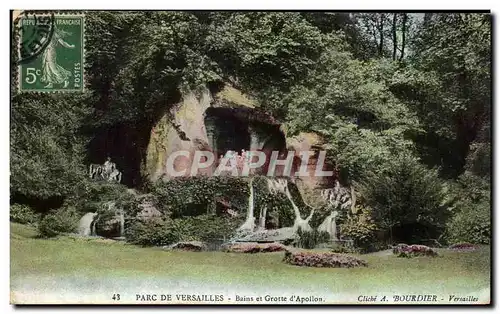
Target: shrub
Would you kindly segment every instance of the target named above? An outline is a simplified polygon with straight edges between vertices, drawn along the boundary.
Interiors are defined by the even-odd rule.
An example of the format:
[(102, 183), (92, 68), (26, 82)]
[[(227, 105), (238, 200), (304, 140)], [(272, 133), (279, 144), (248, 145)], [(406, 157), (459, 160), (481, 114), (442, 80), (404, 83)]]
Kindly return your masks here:
[(285, 256), (283, 261), (289, 264), (300, 266), (315, 267), (328, 267), (347, 268), (363, 266), (367, 266), (367, 263), (365, 261), (349, 255), (326, 252), (320, 252), (302, 251), (296, 252), (286, 251)]
[(102, 211), (103, 205), (109, 202), (113, 202), (117, 208), (122, 208), (133, 216), (139, 210), (137, 197), (128, 191), (128, 188), (124, 185), (113, 182), (101, 181), (95, 181), (87, 179), (79, 182), (75, 193), (68, 197), (65, 201), (65, 206), (71, 206), (76, 208), (82, 212), (93, 212)]
[(448, 243), (467, 242), (478, 244), (489, 244), (492, 236), (491, 231), (490, 204), (481, 204), (476, 206), (471, 205), (461, 209), (460, 211), (457, 211), (447, 224), (446, 237)]
[(12, 204), (10, 207), (10, 220), (11, 222), (15, 222), (23, 224), (33, 224), (39, 221), (40, 217), (41, 216), (32, 209), (32, 208), (27, 205), (17, 204)]
[(352, 248), (346, 247), (345, 245), (341, 244), (335, 244), (334, 246), (330, 248), (330, 252), (335, 253), (344, 253), (342, 254), (349, 253), (356, 253), (356, 250)]
[(362, 252), (368, 252), (374, 250), (376, 239), (375, 235), (378, 228), (372, 217), (372, 213), (370, 209), (362, 207), (358, 207), (357, 214), (348, 216), (340, 226), (340, 232), (343, 237), (344, 238), (352, 240), (354, 247), (358, 248)]
[(314, 229), (311, 231), (304, 231), (299, 228), (297, 232), (296, 246), (307, 249), (312, 249), (316, 247), (320, 243), (328, 242), (331, 238), (329, 233), (324, 231), (318, 231)]
[[(151, 191), (158, 200), (158, 209), (164, 213), (170, 212), (173, 219), (184, 218), (190, 216), (195, 217), (204, 216), (212, 214), (215, 207), (215, 200), (220, 199), (230, 200), (231, 207), (238, 209), (241, 217), (245, 217), (245, 212), (248, 207), (249, 187), (248, 180), (240, 177), (222, 176), (209, 177), (205, 176), (198, 177), (178, 178), (164, 182), (160, 180), (154, 184)], [(280, 194), (274, 195), (268, 192), (267, 178), (262, 176), (255, 176), (253, 181), (255, 209), (267, 207), (267, 214), (268, 218), (267, 223), (272, 225), (276, 228), (292, 225), (294, 220), (293, 209), (289, 201), (284, 195)], [(259, 211), (256, 209), (255, 216), (259, 216)]]
[(429, 247), (422, 245), (413, 245), (399, 244), (393, 248), (393, 254), (397, 255), (397, 257), (405, 257), (410, 258), (418, 256), (427, 256), (434, 257), (438, 255), (436, 251)]
[(455, 198), (454, 202), (453, 215), (446, 225), (445, 237), (448, 243), (454, 243), (467, 242), (475, 244), (489, 244), (492, 238), (491, 231), (491, 199), (490, 184), (487, 180), (466, 173), (460, 177), (454, 190), (452, 191)]
[[(446, 220), (449, 212), (444, 204), (445, 197), (444, 188), (437, 171), (428, 169), (414, 158), (409, 156), (402, 156), (392, 162), (389, 168), (385, 172), (373, 173), (360, 185), (360, 189), (364, 204), (372, 209), (375, 223), (384, 231), (399, 228), (402, 232), (397, 236), (403, 241), (417, 241), (421, 239), (438, 238), (444, 229)], [(406, 225), (419, 225), (418, 234), (413, 231), (407, 233), (405, 228), (400, 228)]]
[(125, 232), (126, 239), (131, 243), (146, 246), (163, 246), (182, 241), (198, 241), (209, 242), (215, 239), (223, 239), (230, 236), (237, 227), (239, 223), (233, 219), (212, 215), (199, 215), (201, 216), (172, 219), (168, 218), (163, 219), (161, 218), (151, 219), (146, 221), (134, 220), (127, 224)]
[(233, 235), (234, 232), (240, 224), (239, 220), (226, 217), (219, 217), (215, 215), (200, 215), (200, 216), (181, 218), (172, 220), (174, 223), (172, 228), (181, 241), (200, 241), (209, 242), (213, 240), (225, 239)]
[(232, 203), (237, 207), (246, 208), (248, 197), (248, 183), (243, 179), (238, 177), (218, 176), (196, 176), (198, 177), (177, 178), (167, 181), (158, 180), (152, 187), (152, 194), (158, 198), (158, 209), (164, 213), (169, 212), (172, 214), (171, 218), (178, 218), (188, 216), (194, 216), (208, 214), (213, 205), (214, 199), (226, 196), (231, 196)]
[(80, 217), (79, 213), (77, 211), (74, 207), (63, 207), (57, 210), (53, 210), (43, 217), (38, 226), (39, 233), (43, 237), (53, 237), (65, 233), (71, 233), (76, 231)]
[(224, 249), (225, 252), (240, 253), (260, 253), (277, 252), (286, 250), (286, 246), (282, 244), (278, 243), (233, 243), (235, 244), (227, 245)]
[(179, 241), (179, 235), (172, 231), (173, 221), (170, 219), (162, 219), (158, 218), (144, 221), (138, 220), (129, 224), (125, 230), (125, 235), (127, 242), (143, 246), (162, 246), (171, 244), (175, 242)]

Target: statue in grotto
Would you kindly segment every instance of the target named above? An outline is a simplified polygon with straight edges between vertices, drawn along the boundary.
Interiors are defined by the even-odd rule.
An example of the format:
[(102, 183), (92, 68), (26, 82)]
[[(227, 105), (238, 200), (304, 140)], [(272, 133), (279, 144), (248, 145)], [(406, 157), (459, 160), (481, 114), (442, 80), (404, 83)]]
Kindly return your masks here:
[(112, 162), (110, 157), (107, 157), (107, 159), (104, 164), (103, 167), (107, 177), (109, 178), (109, 176), (115, 169), (116, 171), (116, 164)]
[(89, 174), (91, 179), (99, 180), (114, 181), (120, 183), (122, 178), (122, 174), (117, 168), (115, 163), (111, 161), (111, 157), (108, 157), (103, 165), (95, 164), (91, 164), (89, 168)]
[(102, 179), (104, 178), (103, 174), (104, 174), (103, 166), (98, 164), (90, 164), (89, 171), (89, 175), (91, 179)]
[(108, 178), (108, 181), (117, 181), (115, 182), (119, 183), (121, 182), (122, 174), (119, 170), (115, 169), (111, 172), (111, 173)]

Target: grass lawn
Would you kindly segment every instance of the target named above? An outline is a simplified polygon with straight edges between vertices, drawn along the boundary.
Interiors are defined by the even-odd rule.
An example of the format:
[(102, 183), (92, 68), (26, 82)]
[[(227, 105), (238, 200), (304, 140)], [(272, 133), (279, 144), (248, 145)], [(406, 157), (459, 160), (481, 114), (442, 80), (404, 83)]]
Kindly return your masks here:
[(170, 252), (155, 248), (143, 248), (123, 243), (102, 240), (66, 237), (55, 239), (36, 239), (36, 229), (27, 226), (11, 223), (11, 290), (18, 291), (33, 289), (44, 289), (36, 286), (37, 282), (47, 289), (62, 287), (66, 279), (85, 278), (86, 282), (103, 286), (114, 280), (120, 281), (120, 288), (124, 285), (151, 285), (156, 287), (172, 289), (168, 284), (186, 282), (238, 288), (295, 289), (299, 291), (325, 291), (331, 294), (360, 294), (391, 292), (400, 294), (417, 293), (443, 294), (466, 294), (490, 288), (490, 247), (483, 247), (475, 252), (462, 253), (439, 249), (440, 257), (433, 258), (425, 257), (409, 259), (397, 258), (386, 252), (373, 253), (359, 256), (368, 262), (369, 267), (348, 269), (308, 268), (288, 265), (282, 262), (284, 253), (245, 254), (216, 252)]

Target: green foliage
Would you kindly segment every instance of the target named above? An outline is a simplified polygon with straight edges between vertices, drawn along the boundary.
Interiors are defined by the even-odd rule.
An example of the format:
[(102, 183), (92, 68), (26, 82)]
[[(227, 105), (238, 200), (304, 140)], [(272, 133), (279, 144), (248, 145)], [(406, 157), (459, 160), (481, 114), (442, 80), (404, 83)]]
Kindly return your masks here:
[[(225, 176), (215, 176), (211, 177), (203, 176), (198, 177), (182, 178), (177, 178), (164, 182), (159, 182), (155, 183), (151, 191), (158, 198), (159, 209), (165, 213), (169, 213), (173, 219), (188, 216), (195, 216), (205, 214), (213, 214), (215, 210), (215, 202), (218, 200), (224, 200), (229, 202), (232, 207), (237, 209), (242, 217), (248, 209), (249, 187), (248, 178), (244, 178)], [(284, 195), (280, 194), (275, 195), (270, 193), (267, 186), (267, 178), (260, 176), (253, 178), (255, 218), (259, 216), (259, 209), (267, 208), (267, 215), (270, 219), (269, 223), (275, 225), (276, 228), (293, 224), (294, 219), (293, 210), (289, 201)]]
[(415, 139), (425, 163), (442, 166), (443, 174), (454, 177), (462, 172), (469, 146), (475, 139), (476, 135), (488, 121), (491, 114), (491, 75), (490, 71), (491, 59), (491, 14), (474, 14), (454, 13), (452, 14), (433, 14), (418, 32), (413, 45), (414, 53), (409, 66), (400, 70), (394, 77), (391, 90), (408, 103), (417, 114), (426, 132), (424, 136)]
[(491, 197), (490, 182), (484, 179), (466, 172), (459, 179), (456, 184), (450, 192), (455, 198), (449, 202), (453, 205), (453, 215), (446, 225), (446, 238), (449, 243), (468, 242), (478, 244), (489, 244), (492, 238), (491, 227)]
[(357, 251), (355, 248), (349, 247), (343, 244), (339, 244), (337, 243), (330, 247), (330, 252), (336, 253), (347, 254), (356, 253)]
[(110, 202), (114, 202), (116, 207), (123, 208), (125, 212), (135, 216), (138, 210), (138, 201), (133, 193), (129, 191), (126, 186), (113, 182), (99, 181), (95, 181), (85, 178), (80, 181), (75, 187), (75, 192), (66, 198), (64, 205), (76, 207), (81, 213), (90, 212), (95, 212), (102, 211), (106, 203)]
[(88, 108), (81, 102), (86, 96), (42, 95), (32, 95), (28, 93), (14, 96), (11, 102), (11, 157), (10, 161), (11, 171), (11, 194), (19, 194), (42, 199), (65, 196), (73, 193), (75, 185), (86, 175), (83, 164), (85, 138), (80, 132), (79, 128), (88, 113)]
[(357, 125), (349, 123), (332, 123), (332, 126), (338, 126), (327, 133), (331, 141), (327, 146), (330, 153), (330, 157), (341, 169), (341, 176), (345, 179), (349, 179), (355, 181), (362, 181), (371, 173), (377, 173), (389, 171), (393, 160), (402, 154), (410, 154), (414, 144), (409, 140), (405, 139), (403, 130), (398, 128), (380, 131), (359, 128)]
[(126, 228), (125, 236), (128, 242), (144, 246), (162, 246), (171, 244), (181, 241), (202, 241), (209, 242), (215, 240), (227, 239), (231, 236), (238, 226), (238, 222), (232, 219), (210, 215), (199, 215), (201, 216), (172, 219), (152, 219), (144, 221), (134, 220)]
[(283, 101), (290, 104), (288, 121), (289, 127), (292, 132), (303, 130), (328, 131), (332, 122), (354, 123), (362, 128), (382, 130), (398, 127), (405, 131), (410, 131), (418, 128), (418, 120), (405, 104), (395, 97), (389, 90), (389, 81), (397, 67), (393, 63), (381, 61), (369, 61), (363, 62), (353, 59), (351, 55), (341, 50), (334, 49), (324, 52), (319, 61), (323, 66), (315, 69), (304, 84), (295, 86)]
[(282, 100), (288, 107), (287, 128), (292, 134), (303, 131), (314, 131), (323, 135), (327, 141), (328, 158), (339, 167), (344, 180), (361, 180), (371, 171), (383, 171), (387, 162), (400, 154), (413, 152), (411, 137), (420, 132), (419, 121), (405, 103), (396, 98), (389, 89), (389, 81), (397, 67), (393, 63), (380, 61), (357, 61), (348, 53), (337, 48), (325, 51), (319, 60), (323, 66), (315, 69), (304, 83), (296, 85)]
[(228, 199), (237, 208), (246, 208), (247, 204), (249, 191), (247, 182), (243, 179), (237, 177), (221, 176), (214, 176), (210, 177), (204, 176), (184, 178), (180, 177), (167, 181), (158, 181), (153, 187), (151, 192), (158, 198), (159, 209), (165, 213), (171, 213), (173, 218), (194, 215), (206, 214), (213, 210), (213, 206), (216, 199)]
[(33, 224), (39, 221), (40, 219), (40, 214), (36, 213), (32, 208), (27, 205), (19, 204), (14, 204), (10, 205), (10, 220), (11, 222), (15, 222), (23, 224)]
[(376, 233), (379, 228), (372, 217), (373, 213), (369, 208), (364, 207), (358, 208), (357, 213), (352, 215), (349, 215), (340, 226), (340, 232), (343, 238), (352, 240), (354, 246), (363, 252), (367, 252), (373, 250), (376, 242)]
[(43, 237), (54, 237), (60, 234), (67, 233), (71, 233), (76, 231), (78, 224), (80, 216), (78, 212), (75, 208), (71, 207), (62, 207), (61, 209), (55, 210), (50, 211), (47, 215), (45, 215), (38, 225), (39, 234)]
[(170, 219), (153, 219), (145, 221), (135, 221), (128, 225), (125, 230), (125, 237), (129, 243), (144, 246), (162, 246), (171, 244), (179, 241), (179, 237), (171, 230), (173, 221)]
[(94, 12), (87, 15), (86, 22), (88, 29), (86, 46), (88, 63), (90, 70), (90, 83), (93, 89), (101, 92), (95, 95), (97, 101), (106, 106), (106, 110), (99, 110), (98, 125), (111, 125), (123, 122), (149, 121), (156, 118), (158, 113), (165, 109), (165, 99), (169, 100), (167, 107), (177, 100), (179, 89), (194, 89), (202, 84), (219, 79), (213, 62), (206, 57), (203, 47), (205, 31), (193, 13), (187, 12)]
[(219, 62), (226, 73), (237, 77), (241, 83), (256, 90), (268, 88), (270, 85), (285, 88), (303, 77), (316, 63), (317, 58), (324, 45), (323, 36), (319, 30), (308, 23), (299, 13), (285, 12), (240, 12), (236, 13), (219, 12), (210, 14), (209, 34), (206, 39), (207, 47), (214, 59)]
[(490, 142), (475, 142), (470, 145), (470, 150), (469, 154), (466, 159), (466, 164), (465, 168), (473, 173), (483, 177), (490, 177), (492, 173), (492, 157), (491, 152), (492, 148)]
[(299, 228), (297, 232), (296, 246), (307, 249), (313, 249), (319, 244), (328, 242), (331, 238), (329, 233), (324, 231), (318, 231), (314, 229), (310, 231), (305, 231)]
[(466, 241), (478, 244), (490, 244), (492, 239), (491, 222), (491, 214), (490, 216), (491, 205), (485, 202), (474, 207), (463, 207), (460, 212), (455, 213), (453, 217), (447, 225), (447, 238), (450, 243), (461, 241)]
[(215, 240), (229, 239), (233, 234), (237, 227), (239, 226), (240, 222), (233, 219), (211, 215), (200, 215), (200, 216), (175, 219), (173, 225), (172, 230), (178, 237), (180, 241), (192, 241), (192, 240), (209, 242)]
[[(434, 238), (443, 230), (448, 212), (446, 206), (443, 206), (444, 198), (444, 188), (437, 171), (428, 169), (412, 157), (405, 157), (394, 160), (387, 172), (381, 173), (374, 173), (359, 187), (365, 204), (372, 209), (375, 221), (382, 230), (390, 230), (395, 227), (403, 228), (403, 226), (417, 224), (423, 228), (420, 235), (414, 234), (413, 237)], [(409, 235), (402, 234), (406, 241), (410, 240)]]

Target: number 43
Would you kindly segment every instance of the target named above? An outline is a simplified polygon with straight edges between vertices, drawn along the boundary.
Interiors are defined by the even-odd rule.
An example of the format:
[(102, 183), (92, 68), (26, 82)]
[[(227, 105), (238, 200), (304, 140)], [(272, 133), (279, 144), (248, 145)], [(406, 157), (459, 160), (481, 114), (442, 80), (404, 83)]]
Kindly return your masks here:
[(32, 68), (27, 68), (26, 75), (26, 80), (25, 78), (26, 83), (31, 84), (35, 83), (37, 79), (37, 76), (41, 75), (41, 71), (40, 69)]
[(120, 300), (120, 294), (113, 294), (113, 295), (112, 299), (117, 301)]

